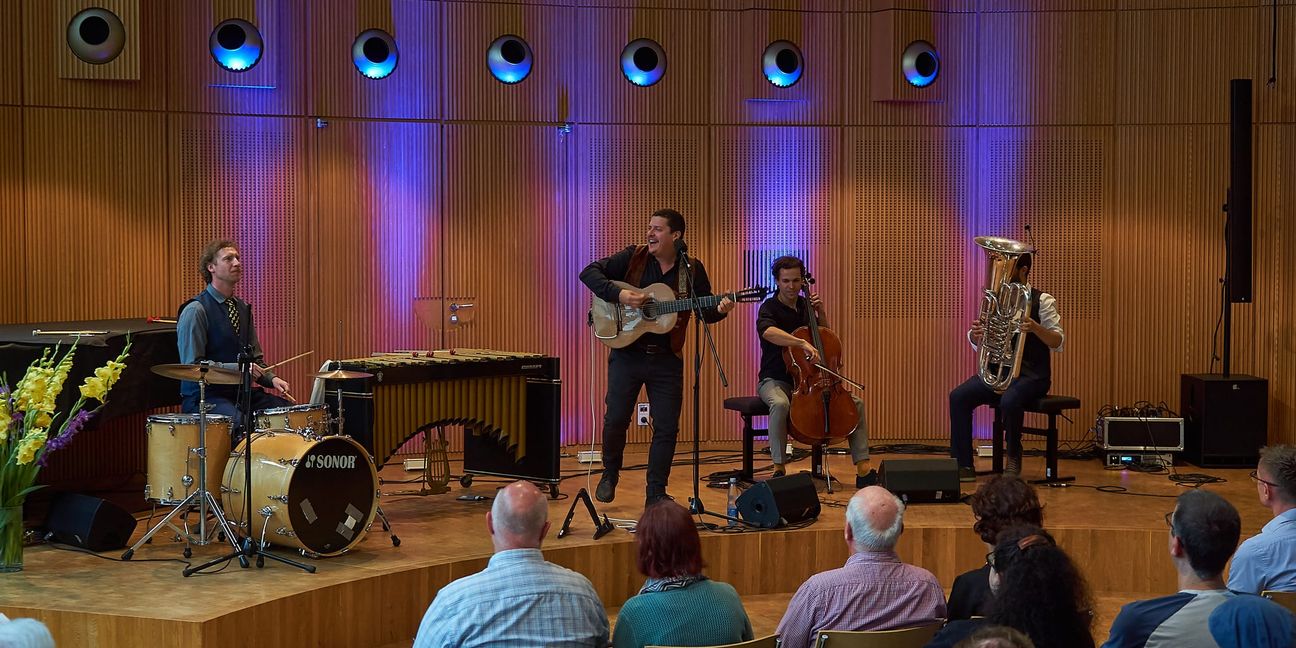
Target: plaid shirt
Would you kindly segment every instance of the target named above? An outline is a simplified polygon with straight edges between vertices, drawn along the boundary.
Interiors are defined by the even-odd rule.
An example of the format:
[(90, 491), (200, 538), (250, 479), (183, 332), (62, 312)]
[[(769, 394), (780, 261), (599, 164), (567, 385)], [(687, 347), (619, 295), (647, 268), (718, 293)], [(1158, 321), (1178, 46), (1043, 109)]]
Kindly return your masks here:
[(578, 573), (545, 561), (539, 549), (516, 549), (495, 553), (484, 571), (453, 581), (439, 592), (423, 617), (413, 648), (452, 648), (521, 646), (536, 647), (605, 647), (609, 640), (609, 625), (603, 605), (588, 579)]
[(781, 648), (807, 648), (815, 645), (817, 630), (892, 630), (928, 624), (947, 615), (943, 590), (934, 575), (922, 568), (902, 563), (893, 551), (853, 553), (842, 568), (814, 575), (801, 586), (792, 599), (777, 631), (782, 641)]

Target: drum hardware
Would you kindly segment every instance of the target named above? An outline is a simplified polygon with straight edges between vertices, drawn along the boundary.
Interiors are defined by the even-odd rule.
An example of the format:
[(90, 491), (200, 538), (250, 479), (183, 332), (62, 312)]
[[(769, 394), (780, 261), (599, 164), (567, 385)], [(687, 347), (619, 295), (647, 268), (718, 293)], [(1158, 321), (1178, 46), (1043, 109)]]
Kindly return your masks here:
[[(197, 457), (197, 486), (154, 526), (150, 529), (133, 545), (122, 554), (122, 560), (130, 560), (134, 552), (164, 527), (169, 527), (185, 540), (184, 557), (189, 558), (192, 554), (192, 544), (205, 545), (211, 542), (211, 537), (219, 530), (233, 547), (238, 547), (233, 531), (213, 493), (208, 489), (206, 452), (208, 415), (200, 413), (197, 417), (198, 431), (197, 448), (187, 447), (185, 457), (186, 472), (180, 479), (186, 490), (195, 483), (188, 469), (192, 457)], [(191, 379), (199, 384), (199, 412), (206, 412), (206, 384), (228, 384), (230, 370), (206, 365), (177, 365), (155, 365), (152, 370), (161, 376), (183, 379)], [(190, 532), (187, 513), (197, 505), (198, 511), (198, 533), (196, 537)], [(178, 514), (182, 514), (184, 530), (178, 528), (171, 522)], [(177, 424), (171, 421), (168, 425), (171, 438), (175, 440)], [(172, 485), (167, 487), (167, 504), (174, 497), (174, 491)], [(208, 520), (209, 510), (216, 523), (209, 531)], [(146, 487), (146, 492), (151, 494), (152, 489)]]

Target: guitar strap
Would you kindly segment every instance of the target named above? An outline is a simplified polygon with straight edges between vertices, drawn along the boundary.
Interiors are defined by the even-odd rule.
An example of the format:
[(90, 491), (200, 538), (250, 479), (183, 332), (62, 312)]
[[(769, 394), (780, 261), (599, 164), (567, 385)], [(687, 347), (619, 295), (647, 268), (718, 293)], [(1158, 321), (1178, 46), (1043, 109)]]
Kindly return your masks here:
[[(634, 286), (642, 288), (642, 275), (651, 256), (646, 245), (637, 245), (628, 265), (625, 281)], [(670, 331), (671, 346), (672, 350), (677, 356), (681, 356), (686, 339), (685, 334), (687, 325), (691, 315), (691, 311), (683, 311), (678, 314), (675, 327)], [(677, 286), (673, 289), (677, 298), (684, 298), (688, 293), (686, 289), (687, 281), (685, 274), (682, 270), (677, 270)]]

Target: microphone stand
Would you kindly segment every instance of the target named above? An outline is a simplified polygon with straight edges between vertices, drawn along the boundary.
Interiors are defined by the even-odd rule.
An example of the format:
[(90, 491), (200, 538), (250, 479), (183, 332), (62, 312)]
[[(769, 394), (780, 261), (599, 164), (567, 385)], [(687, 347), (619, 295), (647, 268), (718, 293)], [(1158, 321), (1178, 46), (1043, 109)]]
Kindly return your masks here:
[(704, 318), (694, 285), (694, 277), (692, 264), (687, 252), (687, 247), (681, 239), (677, 246), (678, 259), (686, 276), (691, 309), (697, 322), (695, 329), (695, 344), (693, 382), (693, 419), (692, 423), (693, 439), (693, 494), (689, 501), (689, 512), (696, 515), (709, 515), (747, 526), (756, 526), (746, 521), (735, 517), (706, 510), (700, 498), (700, 378), (702, 362), (702, 337), (705, 337), (710, 354), (717, 367), (717, 372), (723, 387), (728, 387), (728, 381), (710, 331), (709, 324)]
[(237, 558), (242, 568), (248, 568), (248, 558), (256, 557), (257, 568), (263, 568), (266, 557), (298, 568), (310, 573), (315, 573), (316, 567), (269, 553), (265, 548), (263, 525), (261, 542), (254, 542), (252, 536), (252, 516), (258, 513), (268, 518), (273, 513), (269, 505), (258, 511), (252, 509), (252, 475), (251, 471), (254, 424), (252, 406), (252, 346), (249, 339), (252, 326), (251, 307), (249, 303), (247, 321), (240, 332), (241, 349), (237, 358), (242, 378), (239, 395), (241, 426), (244, 438), (243, 462), (244, 466), (244, 520), (242, 524), (246, 526), (246, 534), (241, 547), (230, 553), (196, 566), (186, 568), (182, 573), (185, 578), (215, 565)]

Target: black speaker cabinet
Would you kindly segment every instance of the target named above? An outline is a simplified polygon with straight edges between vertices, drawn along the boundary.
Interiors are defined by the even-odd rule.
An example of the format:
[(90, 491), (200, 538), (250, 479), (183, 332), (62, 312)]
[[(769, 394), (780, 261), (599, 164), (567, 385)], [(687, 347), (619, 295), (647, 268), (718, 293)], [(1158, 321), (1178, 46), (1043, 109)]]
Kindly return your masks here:
[(816, 489), (809, 473), (799, 473), (792, 475), (773, 478), (757, 483), (742, 493), (736, 502), (741, 519), (763, 528), (771, 528), (817, 518), (821, 510)]
[(1267, 379), (1241, 374), (1231, 374), (1227, 377), (1217, 374), (1183, 374), (1181, 378), (1181, 413), (1184, 419), (1184, 460), (1201, 467), (1254, 467), (1257, 462), (1259, 449), (1267, 443)]
[(957, 461), (951, 457), (944, 459), (894, 459), (884, 460), (879, 471), (880, 484), (907, 504), (923, 502), (935, 503), (960, 501), (961, 495)]
[(125, 547), (137, 524), (136, 519), (129, 513), (111, 502), (95, 497), (72, 493), (61, 493), (52, 500), (46, 525), (46, 529), (54, 541), (99, 552)]

